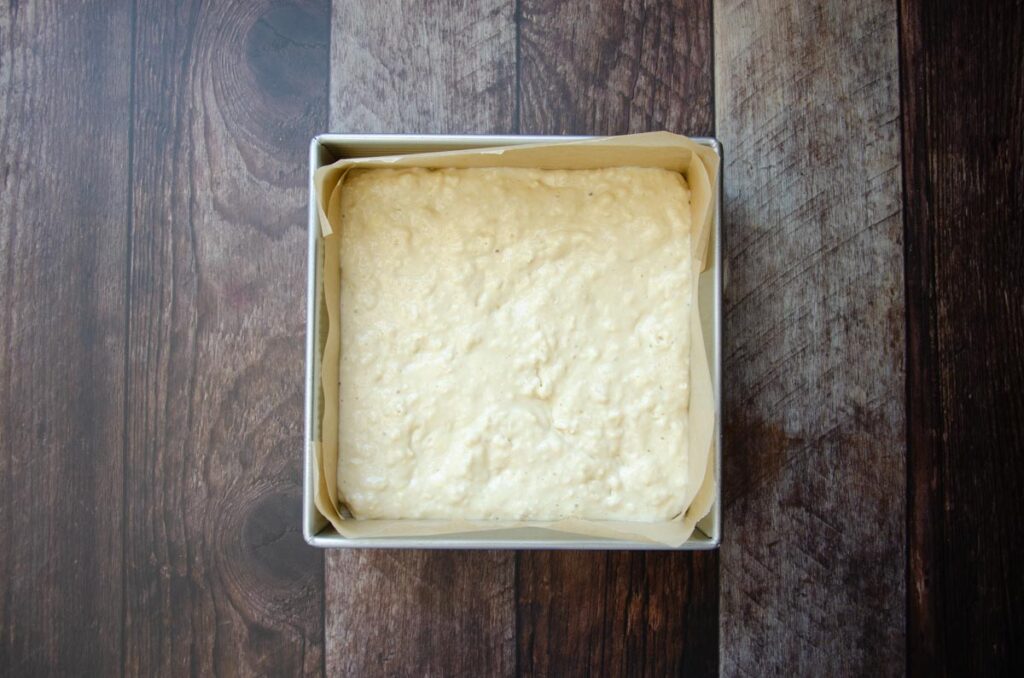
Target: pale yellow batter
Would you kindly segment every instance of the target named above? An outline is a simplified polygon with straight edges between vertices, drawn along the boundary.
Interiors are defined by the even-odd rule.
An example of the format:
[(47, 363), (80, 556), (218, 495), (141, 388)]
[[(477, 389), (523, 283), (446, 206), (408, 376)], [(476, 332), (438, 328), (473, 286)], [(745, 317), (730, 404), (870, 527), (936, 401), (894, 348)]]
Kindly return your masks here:
[(544, 170), (502, 168), (459, 170), (368, 170), (351, 172), (342, 186), (341, 259), (342, 263), (339, 492), (356, 518), (523, 519), (666, 520), (682, 511), (688, 483), (687, 427), (691, 283), (689, 190), (680, 174), (660, 169)]

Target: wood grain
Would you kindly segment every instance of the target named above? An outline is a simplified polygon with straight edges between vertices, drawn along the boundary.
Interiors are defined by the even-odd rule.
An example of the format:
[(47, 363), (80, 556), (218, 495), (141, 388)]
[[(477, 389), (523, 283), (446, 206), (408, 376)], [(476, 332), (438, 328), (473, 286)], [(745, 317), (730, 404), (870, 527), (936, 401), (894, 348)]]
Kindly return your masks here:
[[(445, 2), (426, 11), (419, 3), (390, 0), (378, 3), (335, 3), (332, 21), (332, 42), (330, 119), (332, 132), (511, 132), (514, 124), (515, 36), (511, 3), (490, 0), (482, 3)], [(509, 675), (515, 668), (514, 554), (508, 552), (470, 553), (428, 551), (377, 552), (333, 551), (326, 555), (325, 623), (328, 675), (441, 675), (492, 676)]]
[(128, 142), (131, 12), (128, 2), (0, 4), (0, 265), (0, 563), (0, 675), (101, 674), (119, 667), (121, 650), (122, 468), (126, 242), (125, 216), (128, 208)]
[(520, 5), (519, 62), (520, 132), (532, 134), (621, 134), (665, 129), (694, 136), (711, 134), (714, 125), (713, 88), (711, 57), (711, 0), (617, 0), (553, 2), (548, 0), (521, 0)]
[[(713, 133), (710, 2), (577, 2), (559, 3), (524, 0), (520, 8), (520, 131), (525, 134), (615, 134), (666, 129), (698, 136)], [(587, 672), (599, 675), (712, 675), (718, 665), (718, 553), (610, 553), (522, 552), (518, 554), (518, 667), (526, 675), (576, 675)]]
[(506, 552), (454, 551), (383, 551), (363, 550), (328, 554), (327, 614), (325, 620), (328, 655), (327, 675), (347, 676), (482, 676), (510, 676), (515, 669), (514, 640), (516, 627), (512, 602), (514, 596), (511, 555)]
[(908, 669), (913, 676), (1018, 675), (1024, 672), (1024, 569), (1024, 534), (1019, 517), (1020, 498), (1024, 492), (1024, 399), (1020, 387), (1024, 382), (1024, 277), (1019, 260), (1024, 247), (1021, 225), (1024, 202), (1024, 12), (1020, 2), (991, 2), (981, 8), (950, 2), (922, 3), (900, 2), (902, 36), (904, 175), (908, 189), (906, 205), (909, 459), (910, 467)]
[(880, 0), (854, 3), (717, 0), (714, 7), (717, 128), (726, 150), (725, 187), (728, 281), (725, 312), (726, 436), (721, 618), (722, 674), (893, 675), (904, 668), (904, 387), (903, 280), (896, 10), (894, 4)]
[(430, 3), (429, 7), (414, 0), (384, 0), (370, 3), (344, 2), (334, 4), (332, 24), (331, 113), (332, 131), (346, 133), (508, 133), (513, 131), (515, 111), (515, 34), (512, 3), (501, 0), (486, 0), (470, 3), (452, 0)]
[(604, 552), (521, 553), (517, 579), (519, 668), (522, 675), (686, 675), (703, 676), (714, 675), (718, 668), (718, 558), (701, 555), (665, 552), (635, 553), (613, 551)]
[(304, 304), (307, 185), (306, 150), (309, 138), (326, 126), (329, 10), (325, 1), (138, 3), (134, 89), (126, 479), (127, 531), (126, 535), (125, 672), (131, 675), (218, 674), (295, 675), (322, 671), (322, 558), (300, 536)]

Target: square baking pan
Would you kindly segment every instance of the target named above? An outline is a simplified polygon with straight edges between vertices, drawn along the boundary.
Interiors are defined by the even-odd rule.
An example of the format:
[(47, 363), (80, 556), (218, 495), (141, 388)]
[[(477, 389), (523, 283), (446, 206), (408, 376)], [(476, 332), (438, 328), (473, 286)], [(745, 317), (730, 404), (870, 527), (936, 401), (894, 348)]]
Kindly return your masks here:
[[(310, 145), (309, 172), (307, 319), (303, 516), (303, 535), (309, 545), (325, 548), (514, 549), (674, 550), (667, 546), (644, 541), (619, 540), (584, 536), (578, 537), (535, 527), (416, 537), (349, 538), (339, 535), (314, 505), (315, 461), (312, 440), (319, 440), (320, 414), (320, 356), (323, 337), (322, 265), (320, 253), (321, 241), (313, 180), (316, 170), (341, 158), (371, 157), (592, 139), (583, 136), (448, 135), (323, 134), (313, 138)], [(716, 496), (711, 512), (697, 523), (693, 536), (675, 550), (705, 550), (717, 548), (720, 543), (721, 454), (722, 446), (721, 423), (721, 347), (722, 237), (721, 218), (722, 172), (720, 163), (708, 266), (701, 276), (700, 290), (703, 326), (715, 396), (715, 464)], [(695, 142), (710, 147), (722, 158), (721, 144), (714, 138), (692, 138)]]

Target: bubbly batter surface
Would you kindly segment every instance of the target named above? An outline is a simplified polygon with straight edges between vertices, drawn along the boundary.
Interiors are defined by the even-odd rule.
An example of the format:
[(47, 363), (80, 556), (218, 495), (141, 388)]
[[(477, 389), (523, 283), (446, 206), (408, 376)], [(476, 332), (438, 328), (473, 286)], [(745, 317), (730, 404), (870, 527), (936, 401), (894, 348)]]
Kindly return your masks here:
[(681, 175), (661, 169), (545, 170), (503, 168), (458, 170), (390, 169), (353, 171), (342, 185), (340, 437), (338, 479), (340, 494), (356, 518), (526, 519), (667, 520), (681, 511), (688, 483), (687, 428), (691, 284), (689, 189)]

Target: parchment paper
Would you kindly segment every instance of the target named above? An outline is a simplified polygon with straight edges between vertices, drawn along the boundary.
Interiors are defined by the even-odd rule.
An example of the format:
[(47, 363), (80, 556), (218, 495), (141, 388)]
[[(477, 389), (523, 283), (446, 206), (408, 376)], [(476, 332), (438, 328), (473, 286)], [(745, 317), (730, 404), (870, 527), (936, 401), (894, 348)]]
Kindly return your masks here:
[[(322, 302), (326, 312), (327, 334), (322, 340), (321, 375), (322, 402), (321, 441), (311, 441), (317, 458), (316, 507), (344, 537), (424, 536), (523, 527), (537, 527), (577, 535), (656, 542), (677, 548), (690, 537), (696, 523), (707, 514), (715, 501), (714, 462), (714, 393), (701, 325), (698, 288), (700, 271), (704, 270), (712, 225), (719, 157), (713, 150), (683, 137), (665, 132), (648, 133), (590, 140), (372, 158), (344, 159), (317, 171), (314, 180), (322, 234)], [(339, 224), (340, 197), (345, 175), (351, 168), (396, 167), (453, 168), (488, 167), (521, 167), (547, 169), (594, 169), (620, 166), (658, 167), (683, 173), (690, 188), (693, 231), (691, 238), (694, 276), (692, 288), (691, 318), (688, 489), (680, 503), (681, 513), (671, 521), (643, 523), (570, 519), (556, 522), (502, 521), (356, 520), (343, 516), (337, 490), (339, 357), (340, 349), (340, 273), (338, 236), (333, 225)]]

